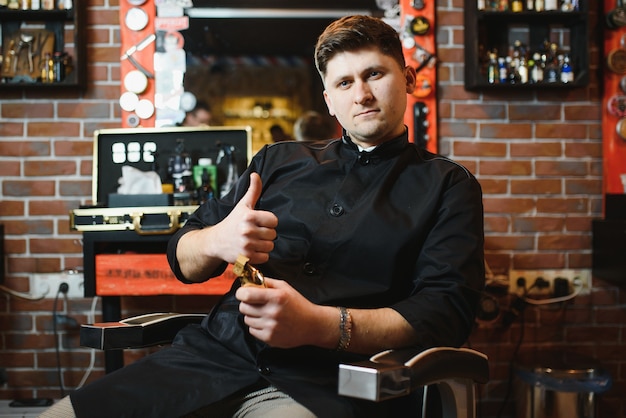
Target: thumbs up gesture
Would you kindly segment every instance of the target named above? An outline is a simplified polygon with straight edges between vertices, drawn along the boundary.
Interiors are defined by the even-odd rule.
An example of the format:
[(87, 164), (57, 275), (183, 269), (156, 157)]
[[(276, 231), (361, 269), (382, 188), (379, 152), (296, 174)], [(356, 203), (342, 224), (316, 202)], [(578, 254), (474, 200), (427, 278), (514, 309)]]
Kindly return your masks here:
[(278, 224), (278, 218), (270, 211), (254, 210), (262, 191), (262, 184), (260, 176), (256, 173), (250, 173), (250, 185), (246, 193), (237, 204), (229, 215), (221, 222), (213, 227), (219, 230), (219, 237), (223, 252), (223, 260), (233, 263), (239, 254), (246, 255), (252, 264), (260, 264), (266, 262), (269, 258), (269, 253), (274, 249), (274, 241), (277, 235), (275, 229)]

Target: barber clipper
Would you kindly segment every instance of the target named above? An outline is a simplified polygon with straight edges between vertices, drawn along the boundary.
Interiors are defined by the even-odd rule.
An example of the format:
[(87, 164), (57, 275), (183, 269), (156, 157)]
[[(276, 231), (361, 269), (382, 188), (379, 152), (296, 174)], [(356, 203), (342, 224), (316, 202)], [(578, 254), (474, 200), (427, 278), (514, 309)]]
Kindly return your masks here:
[(265, 287), (265, 283), (263, 274), (257, 269), (249, 264), (249, 258), (239, 254), (233, 268), (233, 271), (240, 281), (242, 286), (249, 286), (247, 285), (260, 286)]

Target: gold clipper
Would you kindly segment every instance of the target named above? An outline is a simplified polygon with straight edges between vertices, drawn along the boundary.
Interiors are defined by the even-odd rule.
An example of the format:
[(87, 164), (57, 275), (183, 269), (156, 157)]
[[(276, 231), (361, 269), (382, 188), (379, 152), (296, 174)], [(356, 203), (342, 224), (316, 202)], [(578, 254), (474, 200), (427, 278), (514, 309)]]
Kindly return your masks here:
[(249, 258), (248, 258), (240, 254), (237, 258), (232, 271), (236, 274), (240, 281), (242, 286), (246, 286), (250, 285), (259, 286), (265, 287), (265, 283), (263, 274), (257, 269), (249, 264)]

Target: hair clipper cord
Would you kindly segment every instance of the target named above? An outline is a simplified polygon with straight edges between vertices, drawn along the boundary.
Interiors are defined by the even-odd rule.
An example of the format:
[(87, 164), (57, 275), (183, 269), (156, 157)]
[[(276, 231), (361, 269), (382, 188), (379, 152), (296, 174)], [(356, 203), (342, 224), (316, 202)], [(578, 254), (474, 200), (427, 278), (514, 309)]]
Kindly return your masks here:
[(265, 283), (263, 274), (257, 269), (249, 264), (249, 258), (239, 254), (233, 268), (233, 271), (237, 276), (240, 281), (242, 286), (252, 285), (257, 286), (261, 286), (265, 287)]

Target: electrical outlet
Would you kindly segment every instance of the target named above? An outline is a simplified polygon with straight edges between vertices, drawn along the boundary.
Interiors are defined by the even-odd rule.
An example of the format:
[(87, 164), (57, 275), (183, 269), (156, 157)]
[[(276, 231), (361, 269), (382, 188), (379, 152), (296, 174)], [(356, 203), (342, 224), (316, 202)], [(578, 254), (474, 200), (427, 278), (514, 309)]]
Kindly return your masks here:
[[(569, 282), (568, 287), (568, 294), (572, 293), (578, 285), (582, 286), (580, 294), (589, 294), (591, 286), (591, 270), (587, 269), (578, 270), (568, 269), (562, 270), (511, 270), (509, 273), (509, 292), (512, 294), (522, 295), (524, 292), (524, 287), (518, 286), (518, 280), (523, 278), (525, 283), (525, 288), (528, 289), (528, 295), (533, 295), (551, 297), (555, 296), (554, 287), (555, 279), (560, 278), (566, 279)], [(548, 286), (543, 289), (537, 286), (531, 287), (538, 278), (542, 278), (547, 282)], [(574, 281), (577, 281), (575, 286)]]
[(71, 271), (66, 272), (45, 274), (35, 274), (30, 277), (30, 292), (33, 297), (55, 298), (61, 283), (67, 283), (68, 287), (67, 298), (84, 298), (84, 277), (82, 273)]

